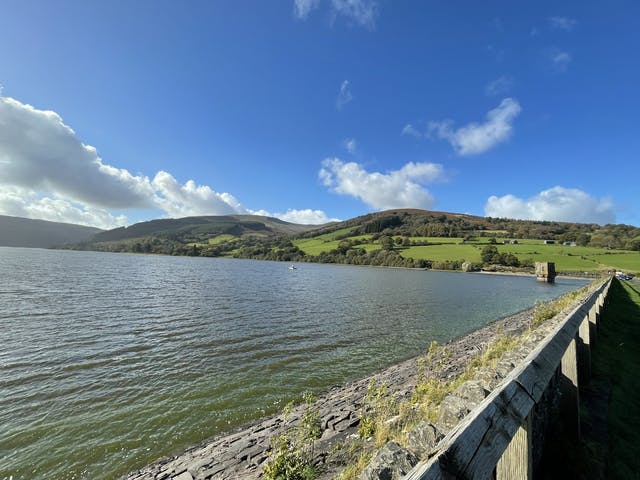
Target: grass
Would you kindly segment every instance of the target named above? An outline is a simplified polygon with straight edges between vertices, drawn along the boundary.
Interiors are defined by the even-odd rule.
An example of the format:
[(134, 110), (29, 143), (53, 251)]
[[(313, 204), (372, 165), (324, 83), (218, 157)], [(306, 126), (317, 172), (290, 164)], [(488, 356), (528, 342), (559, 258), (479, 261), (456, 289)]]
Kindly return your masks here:
[(222, 243), (226, 241), (233, 240), (237, 238), (233, 235), (227, 234), (222, 234), (215, 237), (209, 239), (208, 242), (209, 245), (216, 245)]
[[(453, 392), (465, 382), (474, 378), (478, 370), (487, 367), (495, 368), (498, 362), (505, 354), (518, 346), (525, 339), (524, 335), (519, 337), (500, 335), (493, 341), (489, 345), (485, 351), (471, 360), (466, 367), (463, 373), (451, 381), (445, 381), (435, 378), (421, 378), (416, 386), (412, 398), (412, 402), (419, 407), (420, 415), (433, 423), (437, 421), (439, 413), (440, 405), (446, 396)], [(425, 358), (427, 364), (434, 364), (440, 361), (447, 358), (447, 351), (432, 343)]]
[(536, 304), (534, 308), (534, 313), (533, 320), (534, 324), (538, 324), (552, 318), (557, 314), (566, 309), (574, 305), (577, 299), (584, 295), (594, 285), (592, 284), (573, 291), (571, 291), (553, 300)]
[[(293, 241), (293, 244), (309, 255), (316, 256), (323, 252), (329, 252), (332, 250), (337, 249), (341, 241), (342, 240), (330, 240), (324, 236), (310, 239), (298, 239)], [(380, 249), (380, 245), (376, 243), (363, 243), (363, 244), (355, 246), (355, 248), (364, 248), (367, 252)], [(356, 237), (350, 237), (350, 239), (361, 238), (368, 240), (368, 236), (360, 236)]]
[(464, 239), (453, 237), (454, 238), (446, 237), (410, 237), (411, 241), (422, 242), (426, 242), (436, 244), (457, 244), (461, 243)]
[[(594, 272), (614, 269), (630, 272), (640, 272), (640, 252), (633, 252), (592, 247), (572, 247), (559, 244), (545, 245), (541, 239), (518, 239), (518, 245), (502, 244), (502, 239), (498, 238), (496, 246), (500, 252), (513, 253), (521, 261), (528, 259), (534, 262), (541, 261), (554, 262), (558, 272)], [(473, 241), (464, 243), (462, 238), (426, 237), (410, 237), (412, 242), (428, 242), (423, 246), (398, 247), (397, 251), (405, 258), (421, 259), (439, 262), (464, 260), (476, 263), (481, 263), (481, 248), (490, 242), (488, 237), (475, 237)], [(310, 239), (302, 239), (294, 240), (294, 244), (309, 255), (318, 255), (323, 252), (328, 252), (338, 247), (340, 240), (335, 240), (336, 236), (348, 234), (349, 228)], [(380, 243), (370, 241), (371, 235), (350, 236), (348, 240), (360, 240), (365, 242), (355, 248), (363, 248), (368, 252), (380, 249)]]
[(445, 244), (439, 245), (415, 246), (400, 250), (401, 255), (406, 258), (410, 257), (417, 260), (422, 259), (437, 261), (447, 261), (464, 260), (472, 262), (481, 262), (480, 249), (473, 245), (457, 244)]
[(449, 360), (451, 353), (446, 347), (441, 347), (436, 342), (432, 342), (426, 355), (419, 361), (417, 385), (409, 401), (399, 401), (392, 395), (388, 395), (386, 384), (370, 383), (364, 400), (366, 407), (362, 415), (358, 431), (361, 440), (360, 444), (354, 444), (353, 463), (347, 467), (338, 478), (342, 480), (356, 480), (372, 456), (371, 447), (382, 447), (388, 440), (394, 440), (403, 445), (406, 441), (406, 435), (419, 421), (426, 419), (433, 423), (437, 422), (440, 405), (446, 396), (454, 391), (465, 382), (474, 378), (478, 369), (495, 366), (505, 353), (512, 350), (524, 340), (524, 336), (519, 337), (499, 335), (487, 348), (483, 353), (476, 356), (468, 364), (463, 372), (454, 379), (449, 381), (442, 380), (434, 376)]
[[(296, 426), (291, 428), (284, 433), (272, 439), (272, 448), (269, 459), (263, 467), (263, 479), (268, 480), (314, 480), (319, 475), (313, 463), (315, 442), (322, 435), (322, 427), (318, 411), (314, 406), (317, 399), (312, 393), (305, 393), (303, 397), (304, 407), (300, 420)], [(285, 406), (285, 421), (292, 410), (292, 404)]]
[(548, 446), (548, 456), (543, 466), (545, 471), (540, 478), (617, 479), (640, 479), (640, 459), (638, 447), (640, 443), (640, 347), (640, 287), (636, 284), (614, 280), (610, 290), (609, 302), (602, 313), (595, 344), (592, 350), (592, 377), (585, 391), (580, 394), (581, 406), (582, 438), (579, 443), (560, 436)]
[[(341, 480), (357, 480), (377, 447), (381, 447), (389, 440), (394, 440), (401, 444), (406, 444), (408, 432), (419, 422), (425, 419), (435, 424), (439, 416), (440, 405), (446, 396), (453, 392), (465, 382), (476, 378), (479, 371), (489, 368), (494, 369), (505, 354), (513, 350), (523, 343), (532, 331), (528, 331), (518, 336), (511, 336), (498, 332), (495, 338), (484, 351), (471, 359), (460, 374), (450, 380), (445, 380), (439, 377), (444, 367), (449, 364), (452, 352), (445, 346), (439, 346), (436, 342), (432, 342), (425, 356), (418, 360), (418, 369), (416, 386), (410, 399), (401, 401), (392, 395), (388, 395), (387, 385), (374, 382), (370, 383), (364, 400), (365, 407), (361, 415), (361, 421), (358, 429), (360, 438), (353, 440), (349, 448), (350, 463), (337, 478)], [(588, 286), (566, 294), (552, 302), (546, 309), (547, 315), (544, 319), (539, 319), (538, 323), (575, 304), (592, 287)]]
[(619, 253), (608, 252), (603, 254), (595, 255), (591, 257), (601, 265), (617, 269), (618, 270), (640, 272), (640, 252), (627, 253), (629, 252)]
[(640, 458), (638, 454), (638, 445), (640, 445), (640, 389), (640, 287), (634, 283), (614, 281), (611, 290), (611, 300), (601, 316), (601, 325), (593, 358), (593, 367), (594, 377), (607, 377), (612, 385), (608, 417), (609, 442), (608, 449), (608, 478), (640, 478)]

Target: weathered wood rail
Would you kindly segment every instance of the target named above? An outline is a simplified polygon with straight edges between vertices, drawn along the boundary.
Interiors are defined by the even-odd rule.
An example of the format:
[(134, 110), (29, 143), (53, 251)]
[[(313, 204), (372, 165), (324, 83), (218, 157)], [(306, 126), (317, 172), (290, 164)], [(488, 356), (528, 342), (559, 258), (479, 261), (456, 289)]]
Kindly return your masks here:
[(556, 380), (560, 391), (560, 413), (568, 434), (580, 438), (579, 407), (579, 385), (589, 380), (590, 372), (590, 350), (595, 341), (600, 313), (606, 301), (611, 282), (608, 278), (586, 300), (572, 311), (566, 317), (489, 396), (440, 442), (436, 454), (417, 465), (405, 476), (405, 480), (423, 480), (456, 478), (471, 479), (533, 479), (533, 458), (532, 450), (534, 406), (538, 405), (551, 382)]

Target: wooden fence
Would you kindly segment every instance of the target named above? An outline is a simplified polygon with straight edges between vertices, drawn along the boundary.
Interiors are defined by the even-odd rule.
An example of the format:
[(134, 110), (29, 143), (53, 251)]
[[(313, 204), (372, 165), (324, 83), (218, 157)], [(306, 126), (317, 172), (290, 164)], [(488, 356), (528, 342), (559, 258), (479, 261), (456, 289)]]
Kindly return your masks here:
[(453, 478), (476, 479), (523, 479), (533, 479), (533, 459), (532, 450), (533, 428), (533, 410), (552, 380), (558, 379), (560, 391), (560, 412), (568, 433), (576, 438), (580, 438), (579, 407), (579, 385), (590, 378), (590, 350), (596, 338), (599, 317), (608, 295), (611, 278), (602, 283), (586, 301), (574, 309), (480, 405), (443, 439), (436, 454), (418, 465), (405, 476), (405, 480), (447, 479)]

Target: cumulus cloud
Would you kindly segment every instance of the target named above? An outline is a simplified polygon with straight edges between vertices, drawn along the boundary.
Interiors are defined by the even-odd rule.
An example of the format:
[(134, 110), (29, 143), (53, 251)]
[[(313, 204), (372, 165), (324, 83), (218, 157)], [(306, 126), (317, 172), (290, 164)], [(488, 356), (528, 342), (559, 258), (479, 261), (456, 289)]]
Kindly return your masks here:
[(339, 111), (347, 104), (352, 101), (353, 97), (351, 92), (350, 83), (348, 80), (344, 80), (341, 85), (336, 102), (336, 106)]
[[(192, 179), (182, 184), (168, 172), (159, 171), (152, 180), (142, 175), (133, 175), (127, 170), (105, 164), (94, 147), (82, 143), (56, 112), (37, 109), (11, 98), (0, 97), (0, 214), (110, 228), (127, 224), (127, 216), (111, 211), (134, 209), (159, 210), (170, 217), (251, 213), (231, 193), (217, 193), (207, 185), (197, 185)], [(323, 212), (316, 210), (291, 210), (281, 216), (288, 218), (305, 217), (324, 223)]]
[(294, 0), (294, 12), (297, 17), (301, 19), (306, 19), (311, 12), (313, 10), (317, 8), (319, 4), (319, 0)]
[(72, 129), (63, 123), (61, 117), (54, 112), (39, 110), (8, 97), (0, 97), (0, 183), (36, 190), (44, 190), (97, 207), (110, 208), (147, 208), (152, 206), (151, 197), (152, 189), (148, 178), (131, 174), (127, 171), (103, 164), (95, 148), (80, 142)]
[(581, 190), (556, 186), (527, 199), (522, 199), (510, 194), (501, 197), (491, 196), (485, 206), (485, 215), (491, 217), (536, 220), (549, 220), (573, 222), (606, 224), (615, 222), (615, 216), (611, 199), (607, 198), (596, 198)]
[(423, 185), (442, 179), (444, 175), (443, 167), (439, 164), (429, 163), (408, 163), (399, 170), (386, 173), (374, 172), (367, 172), (360, 164), (353, 162), (344, 162), (337, 158), (330, 158), (323, 161), (319, 176), (320, 180), (335, 193), (352, 196), (359, 199), (371, 207), (380, 210), (399, 208), (432, 208), (435, 199)]
[(29, 189), (3, 185), (0, 191), (0, 213), (7, 215), (26, 218), (43, 219), (50, 221), (83, 225), (107, 229), (119, 227), (127, 224), (127, 218), (123, 215), (115, 215), (106, 210), (72, 202), (63, 198), (47, 196), (41, 196)]
[(488, 96), (498, 96), (506, 94), (510, 92), (514, 85), (514, 81), (511, 77), (502, 75), (498, 78), (491, 81), (486, 84), (485, 89), (485, 94)]
[(570, 18), (561, 16), (554, 16), (549, 19), (549, 24), (552, 29), (563, 30), (568, 32), (573, 30), (577, 23), (575, 19)]
[(171, 217), (179, 217), (205, 215), (222, 215), (246, 213), (246, 210), (234, 196), (228, 193), (217, 193), (207, 186), (198, 186), (193, 180), (189, 180), (185, 184), (181, 184), (170, 174), (164, 171), (159, 171), (153, 179), (153, 185), (157, 193), (155, 200), (157, 205)]
[(521, 107), (517, 101), (511, 98), (504, 98), (499, 106), (487, 113), (485, 123), (473, 123), (457, 129), (453, 129), (453, 122), (449, 120), (429, 123), (429, 133), (434, 136), (448, 141), (459, 155), (470, 155), (482, 153), (507, 140), (511, 135), (514, 121), (521, 111)]
[(329, 218), (325, 212), (321, 210), (304, 209), (300, 210), (290, 209), (282, 214), (276, 214), (276, 218), (293, 223), (314, 225), (323, 224), (331, 222), (341, 221), (336, 218)]

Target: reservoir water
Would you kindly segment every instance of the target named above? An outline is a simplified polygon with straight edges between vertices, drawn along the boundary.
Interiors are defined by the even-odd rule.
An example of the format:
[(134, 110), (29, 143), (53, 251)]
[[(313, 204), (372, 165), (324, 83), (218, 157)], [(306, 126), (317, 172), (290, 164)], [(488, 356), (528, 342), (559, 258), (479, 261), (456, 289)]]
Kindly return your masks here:
[(238, 260), (7, 248), (0, 247), (0, 479), (110, 479), (279, 409), (306, 390), (318, 391), (361, 377), (423, 351), (432, 340), (444, 342), (500, 318), (584, 285), (585, 281), (558, 279), (555, 285), (537, 283), (532, 278), (300, 263), (295, 271), (282, 263)]

